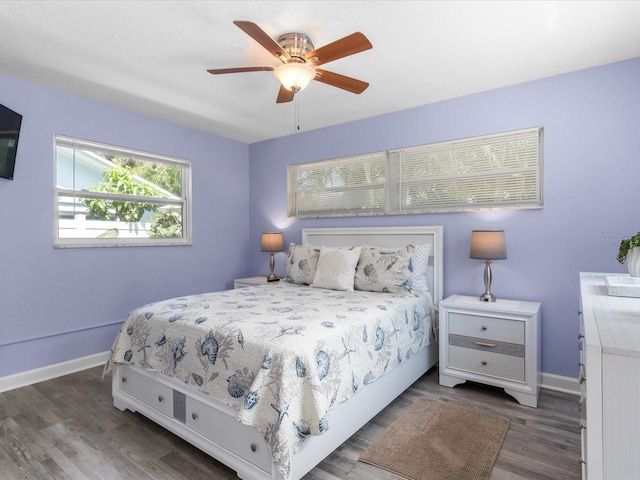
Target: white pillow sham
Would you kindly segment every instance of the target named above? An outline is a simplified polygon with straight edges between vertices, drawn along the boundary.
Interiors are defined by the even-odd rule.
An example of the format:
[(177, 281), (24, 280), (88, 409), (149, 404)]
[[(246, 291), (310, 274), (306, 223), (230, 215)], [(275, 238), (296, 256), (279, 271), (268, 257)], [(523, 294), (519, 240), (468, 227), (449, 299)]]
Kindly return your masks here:
[(321, 246), (317, 267), (311, 287), (345, 291), (354, 291), (354, 286), (355, 271), (361, 252), (361, 247), (353, 247), (352, 249), (334, 248)]

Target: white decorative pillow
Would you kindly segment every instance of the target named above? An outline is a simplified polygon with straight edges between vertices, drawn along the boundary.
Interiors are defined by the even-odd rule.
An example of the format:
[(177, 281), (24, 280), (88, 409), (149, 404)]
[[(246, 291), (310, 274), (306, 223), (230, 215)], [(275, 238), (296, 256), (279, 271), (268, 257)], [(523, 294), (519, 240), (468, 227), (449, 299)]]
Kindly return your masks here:
[(412, 290), (417, 292), (428, 293), (429, 289), (427, 278), (427, 273), (428, 269), (431, 246), (430, 244), (423, 244), (421, 245), (416, 245), (413, 258), (413, 265)]
[(308, 285), (312, 283), (315, 275), (320, 254), (320, 249), (305, 245), (298, 245), (294, 243), (290, 243), (288, 253), (288, 257), (286, 265), (285, 281), (296, 284), (306, 284)]
[(362, 248), (355, 276), (355, 289), (359, 290), (390, 293), (407, 293), (412, 291), (414, 245), (409, 245), (400, 249), (394, 250), (389, 250), (374, 248)]
[(350, 291), (354, 291), (354, 279), (356, 266), (360, 257), (361, 247), (354, 247), (351, 249), (331, 248), (322, 246), (314, 278), (311, 287)]

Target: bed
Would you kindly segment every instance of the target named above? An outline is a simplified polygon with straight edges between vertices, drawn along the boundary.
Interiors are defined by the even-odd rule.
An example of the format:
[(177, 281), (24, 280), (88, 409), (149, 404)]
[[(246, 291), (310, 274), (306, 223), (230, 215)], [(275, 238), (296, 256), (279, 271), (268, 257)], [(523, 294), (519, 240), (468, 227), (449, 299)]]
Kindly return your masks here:
[[(438, 362), (437, 307), (442, 297), (442, 227), (420, 226), (415, 227), (341, 228), (302, 229), (302, 244), (290, 247), (287, 269), (289, 278), (268, 285), (169, 299), (140, 307), (131, 313), (118, 334), (104, 373), (112, 373), (113, 406), (142, 414), (235, 470), (245, 480), (279, 480), (300, 479)], [(359, 267), (351, 281), (357, 289), (344, 291), (335, 270), (325, 270), (329, 258), (358, 259)], [(304, 275), (309, 273), (307, 261), (293, 255), (309, 244), (318, 252), (315, 288), (305, 284)], [(424, 274), (425, 289), (418, 289), (398, 273), (403, 262), (411, 266), (411, 280), (418, 286), (417, 273)], [(393, 288), (380, 290), (384, 276), (394, 272)], [(427, 257), (416, 264), (418, 246)], [(319, 280), (320, 272), (332, 272)]]

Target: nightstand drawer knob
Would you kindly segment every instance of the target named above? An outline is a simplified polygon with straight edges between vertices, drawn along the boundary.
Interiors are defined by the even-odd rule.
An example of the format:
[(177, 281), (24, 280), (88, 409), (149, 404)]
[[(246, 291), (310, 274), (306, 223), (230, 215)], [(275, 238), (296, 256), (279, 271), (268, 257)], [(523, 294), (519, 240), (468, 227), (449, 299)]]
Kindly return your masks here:
[(487, 365), (487, 361), (486, 360), (482, 360), (481, 363), (484, 367), (485, 366)]
[(486, 325), (482, 325), (481, 328), (481, 330), (485, 331), (487, 330), (487, 326)]

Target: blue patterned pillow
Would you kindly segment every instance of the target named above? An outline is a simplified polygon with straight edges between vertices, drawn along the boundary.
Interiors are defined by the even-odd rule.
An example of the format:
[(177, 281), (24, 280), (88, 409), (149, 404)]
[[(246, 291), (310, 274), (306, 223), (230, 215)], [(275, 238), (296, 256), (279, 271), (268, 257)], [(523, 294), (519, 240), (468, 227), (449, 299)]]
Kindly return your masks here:
[(429, 283), (427, 279), (428, 275), (429, 261), (431, 250), (431, 244), (423, 244), (421, 245), (416, 245), (413, 260), (413, 266), (412, 289), (415, 292), (429, 293)]
[(392, 293), (408, 293), (412, 291), (413, 259), (415, 248), (412, 244), (400, 249), (391, 251), (377, 248), (367, 247), (362, 248), (358, 265), (356, 269), (355, 282), (355, 289), (357, 290)]
[(320, 249), (305, 245), (298, 245), (290, 242), (287, 262), (286, 266), (285, 279), (289, 283), (310, 285), (313, 281), (316, 271), (320, 253)]

